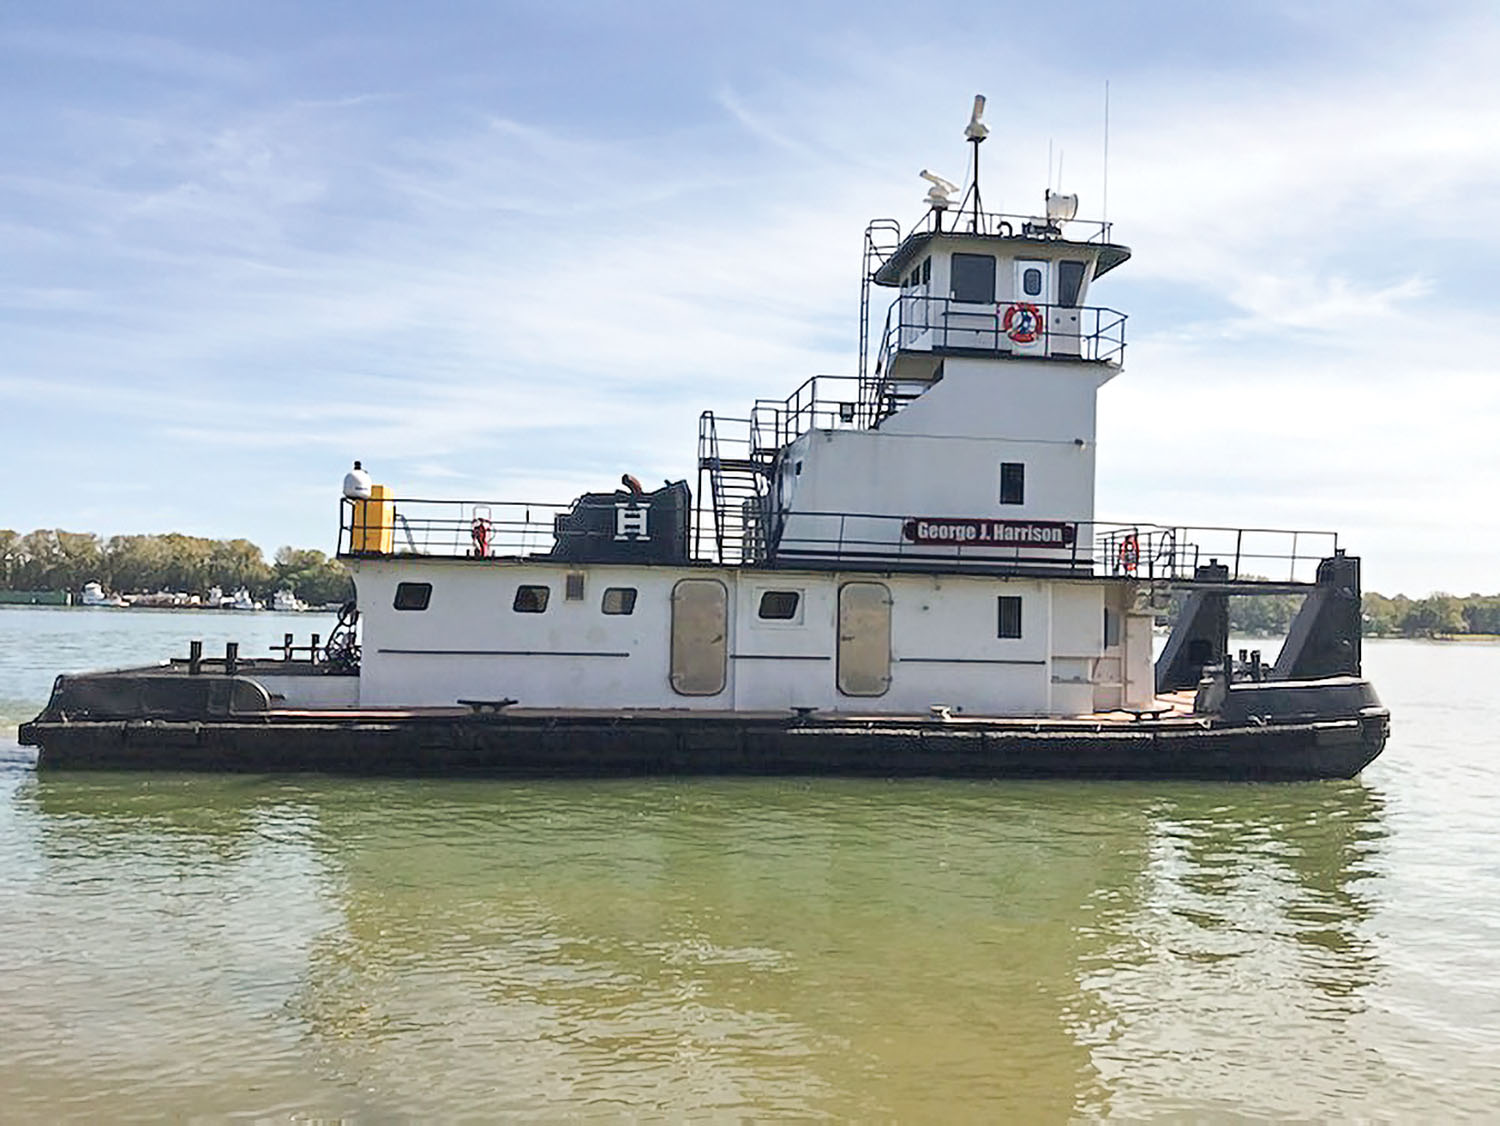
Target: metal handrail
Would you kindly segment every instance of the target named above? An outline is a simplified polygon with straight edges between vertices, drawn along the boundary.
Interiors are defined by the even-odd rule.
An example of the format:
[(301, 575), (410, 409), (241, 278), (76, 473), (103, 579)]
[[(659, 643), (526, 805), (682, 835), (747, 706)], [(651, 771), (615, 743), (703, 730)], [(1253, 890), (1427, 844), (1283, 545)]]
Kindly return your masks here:
[[(970, 209), (940, 212), (930, 209), (906, 232), (906, 237), (928, 233), (973, 234), (1000, 237), (1109, 244), (1113, 224), (1103, 221), (1069, 220), (1064, 224), (1039, 216), (1014, 213), (975, 211)], [(1086, 232), (1085, 238), (1071, 237), (1074, 232)]]
[[(698, 508), (700, 525), (691, 556), (693, 564), (727, 566), (888, 568), (913, 565), (956, 570), (1064, 572), (1089, 577), (1114, 576), (1148, 582), (1192, 580), (1206, 562), (1218, 563), (1230, 582), (1311, 585), (1318, 562), (1339, 550), (1338, 533), (1315, 530), (1173, 525), (1150, 522), (1050, 521), (1024, 516), (900, 516), (887, 513), (792, 511), (776, 513), (769, 529), (728, 518), (729, 496), (710, 503), (716, 532), (706, 545), (701, 522), (709, 514)], [(342, 503), (338, 551), (341, 556), (426, 556), (448, 558), (510, 558), (549, 554), (559, 546), (555, 517), (573, 506), (527, 502), (444, 501), (400, 498), (363, 503), (389, 507), (370, 510), (347, 498)], [(1008, 523), (1066, 525), (1072, 539), (1064, 546), (993, 542), (915, 543), (906, 526), (916, 520), (1001, 525)], [(368, 534), (379, 525), (390, 533), (372, 543)], [(475, 530), (483, 520), (483, 537)]]
[[(1124, 361), (1126, 314), (1106, 307), (1060, 305), (1020, 300), (996, 302), (992, 307), (945, 297), (909, 293), (898, 296), (888, 309), (875, 369), (877, 379), (887, 372), (892, 352), (960, 348), (1035, 358), (1048, 357), (1119, 364)], [(1080, 317), (1077, 331), (1052, 329), (1051, 323), (1054, 312), (1074, 313)], [(1010, 326), (1005, 325), (1007, 314), (1012, 317)]]

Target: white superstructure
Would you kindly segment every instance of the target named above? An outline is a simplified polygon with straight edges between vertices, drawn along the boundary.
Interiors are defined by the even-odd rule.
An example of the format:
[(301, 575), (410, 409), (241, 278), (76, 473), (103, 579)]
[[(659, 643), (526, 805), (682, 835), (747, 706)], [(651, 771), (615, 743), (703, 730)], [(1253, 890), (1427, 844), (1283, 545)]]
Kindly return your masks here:
[[(514, 700), (529, 708), (783, 711), (788, 708), (859, 714), (1077, 715), (1153, 705), (1152, 625), (1167, 581), (1192, 576), (1211, 547), (1240, 564), (1245, 532), (1101, 524), (1094, 513), (1097, 392), (1122, 370), (1125, 316), (1088, 303), (1094, 282), (1130, 257), (1105, 225), (1073, 222), (1074, 198), (1047, 195), (1039, 217), (985, 213), (975, 182), (956, 206), (944, 181), (930, 175), (929, 212), (908, 232), (883, 219), (867, 229), (859, 375), (811, 379), (785, 400), (762, 400), (738, 422), (705, 414), (700, 429), (696, 510), (683, 482), (646, 495), (631, 477), (617, 493), (585, 495), (568, 508), (514, 504), (403, 502), (364, 476), (346, 496), (340, 553), (355, 571), (364, 625), (357, 704), (368, 707), (450, 705), (459, 700)], [(1261, 557), (1313, 566), (1332, 544), (1291, 534)], [(873, 294), (894, 293), (882, 324)], [(977, 151), (984, 134), (976, 116), (967, 135)]]

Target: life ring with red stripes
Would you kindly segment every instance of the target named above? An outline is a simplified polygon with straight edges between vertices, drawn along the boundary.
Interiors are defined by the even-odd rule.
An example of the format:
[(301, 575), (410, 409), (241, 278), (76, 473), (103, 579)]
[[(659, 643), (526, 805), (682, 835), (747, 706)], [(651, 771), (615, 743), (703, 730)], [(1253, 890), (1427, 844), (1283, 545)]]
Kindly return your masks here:
[(1133, 533), (1125, 536), (1121, 542), (1119, 550), (1119, 561), (1121, 566), (1127, 573), (1135, 571), (1138, 567), (1140, 554), (1138, 537)]
[(1016, 303), (1008, 306), (1003, 316), (1002, 329), (1014, 343), (1027, 344), (1035, 342), (1042, 333), (1042, 314), (1036, 305), (1029, 303)]
[(471, 534), (473, 542), (475, 556), (480, 557), (488, 556), (491, 537), (491, 522), (483, 517), (475, 517), (471, 526)]

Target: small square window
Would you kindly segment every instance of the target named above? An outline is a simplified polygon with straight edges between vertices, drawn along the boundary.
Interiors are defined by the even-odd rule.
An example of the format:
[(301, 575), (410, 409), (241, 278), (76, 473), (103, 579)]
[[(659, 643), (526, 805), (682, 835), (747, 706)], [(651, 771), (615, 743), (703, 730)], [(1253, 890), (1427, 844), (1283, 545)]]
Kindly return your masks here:
[(1022, 637), (1022, 599), (1018, 596), (998, 596), (998, 622), (997, 637), (1002, 638), (1014, 639)]
[(1020, 505), (1025, 503), (1025, 464), (1005, 462), (1001, 466), (999, 503), (1005, 505)]
[(544, 613), (549, 600), (550, 588), (544, 585), (523, 585), (518, 587), (513, 602), (513, 610), (518, 613)]
[(637, 596), (637, 588), (613, 587), (605, 590), (602, 597), (601, 608), (602, 612), (607, 615), (629, 615), (633, 614)]
[(764, 591), (759, 604), (758, 615), (763, 620), (791, 620), (796, 617), (800, 599), (800, 593), (796, 591)]
[(397, 586), (393, 603), (395, 610), (408, 611), (424, 611), (429, 607), (432, 585), (428, 582), (400, 582)]

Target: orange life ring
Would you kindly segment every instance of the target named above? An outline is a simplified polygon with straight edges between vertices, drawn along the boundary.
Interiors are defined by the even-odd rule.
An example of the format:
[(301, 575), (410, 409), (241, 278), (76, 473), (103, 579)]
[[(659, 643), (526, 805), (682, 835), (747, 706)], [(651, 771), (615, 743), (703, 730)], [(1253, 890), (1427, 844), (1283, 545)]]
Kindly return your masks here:
[(1126, 572), (1134, 572), (1139, 564), (1139, 544), (1137, 536), (1133, 533), (1125, 536), (1121, 542), (1119, 550), (1119, 560), (1122, 567)]
[(1036, 305), (1029, 303), (1019, 303), (1008, 306), (1003, 316), (1002, 329), (1014, 343), (1027, 344), (1035, 342), (1042, 333), (1042, 314)]

